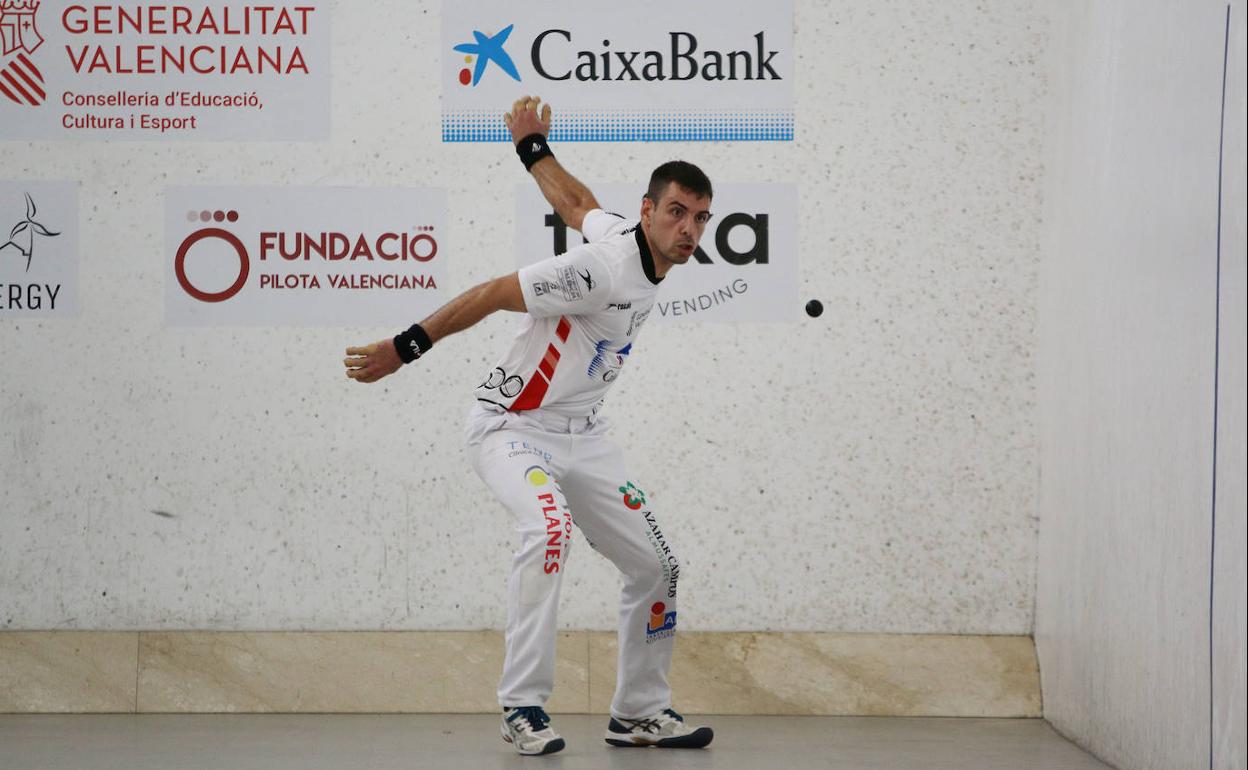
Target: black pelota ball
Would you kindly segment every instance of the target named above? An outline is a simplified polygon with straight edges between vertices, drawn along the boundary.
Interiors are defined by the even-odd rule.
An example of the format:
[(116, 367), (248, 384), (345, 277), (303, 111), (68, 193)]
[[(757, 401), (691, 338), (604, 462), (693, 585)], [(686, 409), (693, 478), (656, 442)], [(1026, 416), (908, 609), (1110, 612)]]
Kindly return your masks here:
[(811, 317), (817, 317), (821, 315), (823, 311), (823, 306), (821, 302), (815, 298), (807, 302), (805, 307), (807, 314)]

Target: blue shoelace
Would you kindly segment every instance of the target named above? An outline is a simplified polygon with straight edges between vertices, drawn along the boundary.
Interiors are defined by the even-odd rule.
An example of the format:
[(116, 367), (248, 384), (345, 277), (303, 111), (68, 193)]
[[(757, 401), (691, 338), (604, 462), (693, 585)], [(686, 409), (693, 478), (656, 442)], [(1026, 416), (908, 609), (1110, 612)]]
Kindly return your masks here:
[(508, 718), (509, 723), (518, 718), (523, 718), (530, 726), (534, 733), (543, 730), (548, 726), (550, 720), (548, 716), (541, 707), (533, 706), (516, 708)]

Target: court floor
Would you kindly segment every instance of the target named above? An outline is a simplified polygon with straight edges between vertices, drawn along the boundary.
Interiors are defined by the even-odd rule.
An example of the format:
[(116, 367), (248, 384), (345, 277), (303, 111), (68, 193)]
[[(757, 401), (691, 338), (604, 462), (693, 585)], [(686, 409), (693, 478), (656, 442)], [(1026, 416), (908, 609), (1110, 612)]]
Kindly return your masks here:
[(714, 768), (718, 770), (890, 769), (947, 770), (1104, 770), (1110, 768), (1058, 735), (1048, 723), (1035, 719), (687, 716), (688, 721), (715, 727), (716, 741), (706, 750), (615, 749), (604, 744), (605, 716), (556, 715), (552, 721), (569, 745), (563, 752), (545, 757), (521, 757), (499, 737), (498, 718), (491, 715), (213, 715), (0, 715), (0, 766), (7, 770), (208, 770), (339, 770), (489, 770), (495, 768), (563, 768), (569, 770), (656, 768)]

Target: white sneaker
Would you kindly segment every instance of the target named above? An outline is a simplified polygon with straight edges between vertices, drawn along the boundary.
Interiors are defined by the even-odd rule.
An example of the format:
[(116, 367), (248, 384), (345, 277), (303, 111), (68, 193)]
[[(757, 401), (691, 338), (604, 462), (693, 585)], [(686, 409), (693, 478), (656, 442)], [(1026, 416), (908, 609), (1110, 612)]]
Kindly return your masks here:
[(505, 709), (502, 720), (502, 736), (505, 741), (512, 744), (521, 755), (541, 755), (554, 753), (565, 748), (565, 742), (549, 725), (550, 718), (541, 707), (534, 706)]
[(611, 717), (605, 739), (611, 746), (632, 747), (656, 746), (662, 748), (701, 748), (706, 746), (713, 740), (713, 730), (709, 727), (690, 727), (684, 723), (683, 717), (671, 709), (666, 709), (643, 719), (634, 720)]

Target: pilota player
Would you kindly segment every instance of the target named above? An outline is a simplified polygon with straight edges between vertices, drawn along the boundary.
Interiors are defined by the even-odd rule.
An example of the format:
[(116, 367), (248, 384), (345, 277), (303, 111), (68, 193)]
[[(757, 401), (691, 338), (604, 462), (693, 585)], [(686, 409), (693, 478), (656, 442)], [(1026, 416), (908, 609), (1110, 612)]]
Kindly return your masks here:
[(502, 736), (522, 754), (549, 754), (565, 747), (543, 708), (554, 687), (557, 600), (577, 527), (588, 544), (615, 564), (624, 577), (620, 599), (618, 678), (605, 739), (612, 746), (704, 747), (714, 738), (711, 728), (689, 726), (672, 707), (668, 675), (677, 625), (677, 586), (682, 566), (649, 501), (629, 471), (622, 452), (607, 436), (607, 421), (598, 415), (605, 395), (628, 360), (667, 272), (690, 259), (711, 217), (712, 185), (694, 164), (673, 160), (654, 169), (635, 221), (603, 211), (593, 194), (556, 160), (548, 144), (552, 110), (537, 97), (524, 96), (504, 116), (520, 158), (557, 214), (589, 241), (562, 254), (473, 287), (394, 338), (347, 350), (346, 375), (360, 383), (372, 383), (427, 355), (434, 345), (501, 309), (520, 314), (517, 337), (475, 388), (476, 403), (465, 421), (465, 441), (474, 469), (511, 515), (518, 539), (509, 579), (504, 671), (498, 687)]

